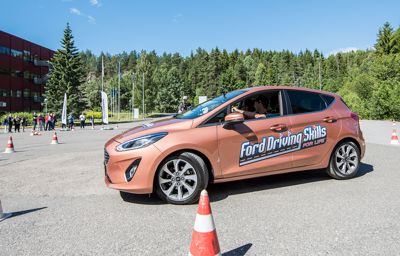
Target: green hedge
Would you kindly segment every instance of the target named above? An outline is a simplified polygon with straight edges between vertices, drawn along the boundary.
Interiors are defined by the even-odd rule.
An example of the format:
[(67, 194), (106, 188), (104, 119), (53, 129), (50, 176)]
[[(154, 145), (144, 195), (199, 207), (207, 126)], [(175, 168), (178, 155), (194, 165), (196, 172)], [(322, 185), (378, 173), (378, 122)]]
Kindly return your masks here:
[[(33, 113), (23, 112), (14, 112), (16, 113), (11, 113), (12, 117), (14, 118), (18, 116), (21, 118), (25, 117), (27, 121), (27, 125), (32, 125), (33, 115)], [(2, 126), (5, 118), (8, 118), (9, 114), (5, 114), (0, 117), (1, 123)], [(42, 114), (43, 116), (43, 113), (36, 113), (37, 115)]]

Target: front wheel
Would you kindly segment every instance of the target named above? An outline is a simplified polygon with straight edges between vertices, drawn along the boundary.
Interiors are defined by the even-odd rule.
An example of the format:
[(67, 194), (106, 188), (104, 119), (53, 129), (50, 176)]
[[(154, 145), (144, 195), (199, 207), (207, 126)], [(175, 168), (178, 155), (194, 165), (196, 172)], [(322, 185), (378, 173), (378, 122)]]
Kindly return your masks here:
[(174, 204), (190, 204), (196, 202), (198, 199), (202, 190), (208, 185), (209, 176), (207, 168), (202, 158), (195, 154), (189, 152), (185, 152), (178, 155), (171, 156), (164, 160), (156, 174), (155, 189), (158, 196), (165, 201)]
[(331, 157), (329, 167), (328, 165), (327, 171), (328, 175), (336, 179), (349, 179), (353, 177), (357, 174), (359, 168), (360, 162), (360, 150), (357, 145), (353, 142), (349, 141), (345, 141), (340, 143), (333, 152)]

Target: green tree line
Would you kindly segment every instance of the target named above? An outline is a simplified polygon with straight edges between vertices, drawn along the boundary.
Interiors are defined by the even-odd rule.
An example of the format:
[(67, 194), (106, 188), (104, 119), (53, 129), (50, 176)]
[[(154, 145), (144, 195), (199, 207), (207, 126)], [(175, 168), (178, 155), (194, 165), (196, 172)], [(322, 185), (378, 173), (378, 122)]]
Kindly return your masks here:
[(198, 101), (198, 97), (204, 95), (212, 98), (225, 92), (241, 88), (264, 85), (284, 85), (319, 89), (321, 84), (323, 90), (337, 93), (343, 97), (347, 104), (363, 118), (380, 119), (400, 119), (400, 28), (394, 30), (388, 22), (378, 31), (375, 49), (333, 54), (325, 56), (318, 50), (305, 50), (298, 53), (287, 51), (268, 51), (256, 48), (245, 51), (236, 50), (229, 52), (223, 49), (215, 48), (209, 51), (199, 48), (187, 56), (183, 56), (178, 53), (166, 53), (159, 55), (154, 51), (133, 51), (112, 55), (104, 52), (97, 56), (88, 50), (78, 54), (82, 64), (83, 76), (83, 83), (75, 87), (78, 94), (79, 111), (85, 109), (100, 110), (101, 63), (104, 58), (105, 74), (104, 83), (106, 94), (111, 95), (113, 88), (117, 88), (118, 78), (118, 61), (121, 65), (121, 111), (130, 111), (131, 107), (132, 87), (132, 71), (135, 75), (135, 96), (134, 103), (142, 112), (142, 77), (145, 82), (145, 98), (146, 112), (176, 112), (183, 95), (187, 95), (191, 103), (195, 105)]

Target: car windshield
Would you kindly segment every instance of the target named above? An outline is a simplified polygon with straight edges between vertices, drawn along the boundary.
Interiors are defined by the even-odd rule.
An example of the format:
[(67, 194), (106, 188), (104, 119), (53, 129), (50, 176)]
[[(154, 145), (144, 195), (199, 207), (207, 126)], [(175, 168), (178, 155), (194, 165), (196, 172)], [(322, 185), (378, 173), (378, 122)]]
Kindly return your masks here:
[(213, 110), (218, 107), (222, 104), (243, 93), (247, 91), (248, 90), (243, 89), (242, 90), (238, 90), (227, 93), (212, 99), (203, 103), (199, 105), (193, 109), (183, 114), (180, 114), (175, 117), (178, 119), (193, 119), (203, 115)]

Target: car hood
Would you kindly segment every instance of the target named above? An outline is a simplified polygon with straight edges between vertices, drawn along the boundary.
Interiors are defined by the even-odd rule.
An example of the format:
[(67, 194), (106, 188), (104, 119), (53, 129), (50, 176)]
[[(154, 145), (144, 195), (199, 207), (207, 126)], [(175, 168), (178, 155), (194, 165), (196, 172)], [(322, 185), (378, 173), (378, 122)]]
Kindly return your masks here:
[(160, 132), (173, 132), (179, 130), (188, 129), (192, 126), (193, 120), (183, 119), (169, 118), (167, 119), (160, 120), (153, 122), (147, 123), (140, 126), (135, 127), (124, 132), (114, 137), (113, 140), (114, 140), (120, 143), (124, 142), (131, 139), (150, 134)]

